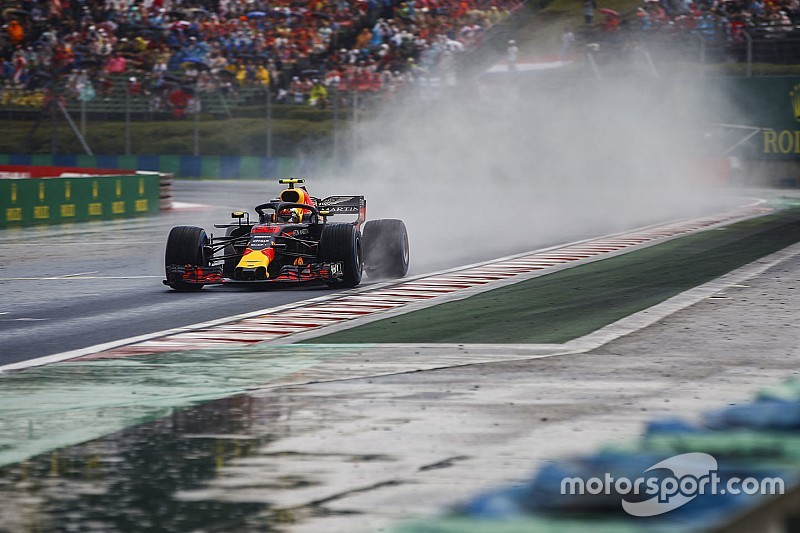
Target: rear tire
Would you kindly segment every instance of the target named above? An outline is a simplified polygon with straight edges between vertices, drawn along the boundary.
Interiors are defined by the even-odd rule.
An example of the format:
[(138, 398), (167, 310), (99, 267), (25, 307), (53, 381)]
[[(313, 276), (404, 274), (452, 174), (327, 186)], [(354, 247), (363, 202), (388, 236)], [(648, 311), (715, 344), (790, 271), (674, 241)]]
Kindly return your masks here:
[[(176, 226), (170, 232), (167, 242), (165, 256), (165, 266), (174, 265), (208, 266), (208, 261), (205, 255), (205, 247), (208, 243), (208, 238), (204, 229), (190, 226)], [(170, 287), (177, 291), (196, 291), (202, 288), (203, 284), (175, 281), (170, 283)]]
[(370, 278), (402, 278), (407, 274), (409, 263), (409, 248), (407, 231), (403, 221), (395, 219), (379, 219), (365, 223), (363, 235), (364, 247), (365, 269)]
[(363, 271), (362, 247), (361, 234), (355, 226), (350, 224), (326, 224), (323, 228), (318, 247), (317, 258), (318, 262), (342, 262), (343, 270), (343, 277), (341, 282), (327, 283), (332, 287), (343, 286), (352, 289), (360, 284)]

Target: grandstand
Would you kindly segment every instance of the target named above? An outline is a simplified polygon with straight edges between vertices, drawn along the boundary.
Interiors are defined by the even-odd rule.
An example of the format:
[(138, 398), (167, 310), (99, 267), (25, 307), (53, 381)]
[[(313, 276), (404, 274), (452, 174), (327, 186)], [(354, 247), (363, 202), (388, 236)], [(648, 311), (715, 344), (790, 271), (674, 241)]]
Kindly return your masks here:
[(2, 13), (7, 29), (0, 37), (2, 93), (0, 103), (5, 108), (37, 108), (43, 103), (42, 91), (54, 88), (68, 106), (80, 101), (89, 112), (108, 112), (122, 108), (122, 99), (134, 113), (158, 112), (169, 108), (179, 119), (193, 103), (195, 94), (215, 94), (208, 104), (223, 108), (260, 99), (257, 89), (268, 87), (276, 102), (307, 102), (316, 79), (327, 89), (336, 84), (342, 91), (389, 91), (437, 68), (438, 63), (452, 55), (479, 46), (482, 34), (522, 4), (517, 0), (427, 0), (416, 7), (413, 2), (285, 2), (202, 2), (189, 8), (159, 1), (151, 2), (70, 4), (61, 10), (54, 3), (31, 1), (5, 5)]
[[(359, 114), (353, 107), (378, 106), (408, 92), (439, 94), (439, 87), (463, 72), (489, 67), (478, 59), (491, 56), (493, 61), (509, 36), (510, 21), (526, 18), (513, 16), (526, 4), (521, 0), (423, 0), (415, 3), (394, 0), (298, 1), (257, 2), (205, 0), (179, 3), (161, 0), (112, 1), (68, 4), (65, 8), (43, 0), (9, 0), (0, 11), (5, 27), (0, 34), (0, 116), (10, 120), (60, 120), (62, 112), (49, 104), (56, 102), (85, 131), (86, 121), (149, 121), (304, 116), (313, 120), (340, 119)], [(577, 42), (570, 59), (591, 62), (626, 59), (645, 50), (658, 61), (676, 59), (702, 64), (744, 66), (736, 74), (747, 74), (774, 73), (776, 68), (792, 69), (800, 54), (800, 18), (793, 2), (680, 2), (651, 0), (625, 10), (599, 9), (596, 21), (576, 28)], [(527, 13), (543, 8), (548, 2), (537, 2)]]

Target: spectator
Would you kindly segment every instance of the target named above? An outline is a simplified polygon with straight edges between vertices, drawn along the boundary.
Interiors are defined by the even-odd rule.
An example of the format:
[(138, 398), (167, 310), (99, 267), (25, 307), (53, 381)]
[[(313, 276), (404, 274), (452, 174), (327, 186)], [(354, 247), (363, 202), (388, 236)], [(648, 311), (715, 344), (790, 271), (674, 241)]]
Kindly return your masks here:
[(184, 118), (186, 111), (191, 99), (190, 95), (185, 92), (182, 87), (178, 86), (173, 89), (169, 94), (169, 104), (172, 106), (174, 118), (179, 119)]
[(368, 48), (370, 44), (372, 38), (372, 34), (368, 28), (364, 28), (356, 40), (355, 47), (356, 49), (363, 50)]
[(106, 100), (109, 100), (113, 93), (113, 80), (109, 78), (105, 72), (101, 72), (99, 76), (98, 83), (99, 94)]
[(24, 40), (25, 36), (25, 32), (23, 27), (17, 19), (13, 19), (7, 23), (7, 31), (10, 41), (15, 45), (20, 45)]
[(12, 79), (15, 84), (20, 84), (24, 81), (28, 62), (25, 54), (21, 47), (18, 47), (12, 56), (13, 70)]
[(327, 91), (323, 84), (321, 83), (319, 79), (314, 79), (312, 88), (310, 89), (309, 98), (309, 104), (323, 109), (327, 106)]
[(594, 11), (597, 7), (596, 0), (583, 0), (582, 13), (584, 17), (584, 21), (586, 25), (592, 24), (594, 15)]
[(92, 102), (95, 98), (96, 94), (91, 80), (85, 71), (81, 71), (80, 75), (78, 79), (77, 88), (79, 93), (77, 97), (79, 101), (86, 102)]
[(103, 68), (104, 72), (108, 74), (115, 74), (124, 73), (126, 69), (127, 64), (127, 60), (118, 52), (114, 52), (108, 59), (105, 64)]
[(270, 74), (267, 68), (263, 64), (256, 66), (255, 73), (255, 78), (257, 82), (261, 85), (265, 87), (270, 87)]
[(130, 77), (128, 81), (128, 93), (132, 96), (139, 96), (143, 94), (143, 87), (141, 83), (137, 77)]

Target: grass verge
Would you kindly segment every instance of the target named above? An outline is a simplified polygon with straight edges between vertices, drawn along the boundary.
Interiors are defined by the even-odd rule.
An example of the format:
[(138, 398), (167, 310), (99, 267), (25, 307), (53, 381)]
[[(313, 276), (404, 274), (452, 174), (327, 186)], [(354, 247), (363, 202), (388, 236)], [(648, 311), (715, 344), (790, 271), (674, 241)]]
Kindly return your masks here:
[(700, 285), (757, 259), (800, 241), (800, 209), (795, 208), (715, 230), (705, 231), (648, 248), (543, 276), (460, 300), (386, 319), (306, 341), (315, 343), (562, 343), (589, 333), (627, 316), (655, 305), (679, 293)]

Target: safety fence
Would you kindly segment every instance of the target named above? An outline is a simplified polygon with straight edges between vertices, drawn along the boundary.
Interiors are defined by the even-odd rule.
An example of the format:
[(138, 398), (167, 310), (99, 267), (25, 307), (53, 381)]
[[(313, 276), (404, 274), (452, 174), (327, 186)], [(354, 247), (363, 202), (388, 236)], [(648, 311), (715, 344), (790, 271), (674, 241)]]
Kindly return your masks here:
[(0, 165), (0, 228), (120, 218), (152, 214), (171, 207), (171, 175), (157, 172), (121, 172), (82, 168), (39, 167), (12, 165)]

